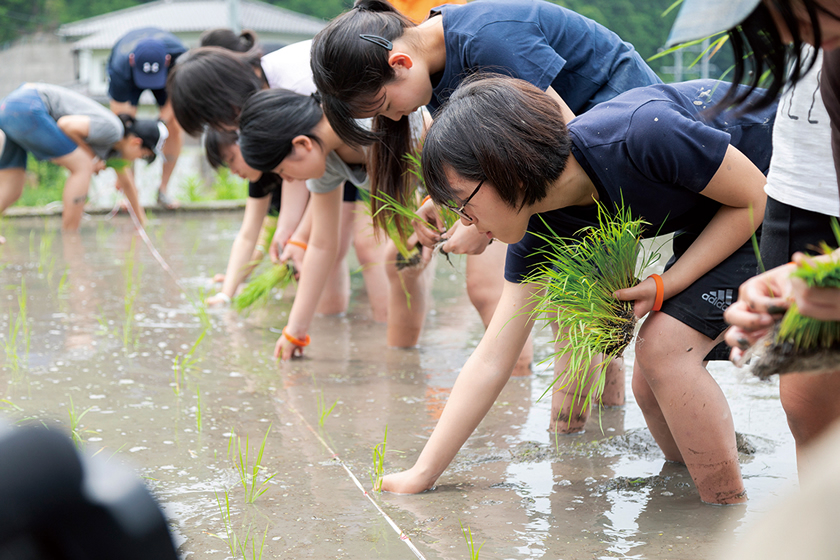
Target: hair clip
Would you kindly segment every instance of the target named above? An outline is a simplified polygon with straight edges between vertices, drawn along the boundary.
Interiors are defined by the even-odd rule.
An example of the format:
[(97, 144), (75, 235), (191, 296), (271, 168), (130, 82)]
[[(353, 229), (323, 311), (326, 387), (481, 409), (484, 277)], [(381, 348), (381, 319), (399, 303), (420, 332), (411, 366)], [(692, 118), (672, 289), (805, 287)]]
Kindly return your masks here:
[(380, 36), (369, 34), (361, 34), (360, 38), (364, 40), (372, 43), (386, 49), (386, 50), (390, 51), (394, 48), (392, 42)]

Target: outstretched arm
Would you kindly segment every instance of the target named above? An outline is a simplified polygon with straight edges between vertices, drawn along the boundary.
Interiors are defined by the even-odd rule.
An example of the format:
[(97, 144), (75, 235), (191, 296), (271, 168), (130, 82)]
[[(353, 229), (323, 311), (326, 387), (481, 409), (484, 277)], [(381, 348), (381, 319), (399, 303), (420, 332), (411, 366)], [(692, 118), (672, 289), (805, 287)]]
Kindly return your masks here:
[(258, 240), (264, 218), (270, 204), (271, 195), (267, 195), (261, 198), (255, 198), (249, 197), (246, 201), (245, 211), (242, 224), (233, 243), (222, 289), (220, 293), (227, 297), (218, 298), (214, 296), (208, 299), (208, 304), (220, 303), (224, 299), (232, 299), (240, 283), (248, 276), (255, 266), (250, 261)]
[[(319, 300), (338, 253), (342, 192), (342, 188), (336, 188), (328, 193), (313, 193), (309, 204), (312, 217), (312, 225), (300, 275), (300, 280), (286, 329), (290, 337), (300, 340), (305, 340)], [(285, 335), (281, 335), (275, 347), (275, 358), (290, 359), (297, 348)]]
[(487, 413), (510, 377), (511, 373), (533, 325), (530, 312), (533, 308), (531, 297), (536, 289), (528, 284), (505, 283), (501, 298), (491, 321), (480, 343), (459, 374), (440, 419), (429, 440), (414, 466), (407, 471), (386, 476), (382, 483), (382, 490), (399, 493), (417, 493), (431, 488)]

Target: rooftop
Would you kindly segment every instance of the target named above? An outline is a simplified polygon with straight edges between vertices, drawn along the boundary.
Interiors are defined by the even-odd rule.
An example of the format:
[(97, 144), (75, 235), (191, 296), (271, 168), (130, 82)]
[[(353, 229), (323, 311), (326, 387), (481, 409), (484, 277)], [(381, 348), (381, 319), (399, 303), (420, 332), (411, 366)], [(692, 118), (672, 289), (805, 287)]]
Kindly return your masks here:
[[(120, 37), (132, 29), (153, 26), (173, 33), (184, 32), (202, 32), (208, 29), (228, 26), (228, 2), (224, 0), (159, 0), (153, 2), (62, 25), (57, 31), (57, 35), (71, 39), (78, 38), (74, 45), (75, 49), (110, 49)], [(239, 15), (241, 28), (253, 30), (258, 33), (270, 33), (313, 36), (325, 26), (326, 22), (318, 18), (312, 17), (254, 0), (240, 0)]]

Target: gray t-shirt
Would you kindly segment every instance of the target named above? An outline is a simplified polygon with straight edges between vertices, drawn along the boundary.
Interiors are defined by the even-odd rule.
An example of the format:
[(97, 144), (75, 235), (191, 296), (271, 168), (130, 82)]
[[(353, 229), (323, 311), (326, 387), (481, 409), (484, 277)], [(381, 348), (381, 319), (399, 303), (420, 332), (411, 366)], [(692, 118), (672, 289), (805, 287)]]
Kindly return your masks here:
[(89, 117), (90, 121), (89, 133), (85, 140), (95, 154), (105, 160), (113, 148), (114, 144), (124, 136), (124, 128), (119, 118), (112, 112), (95, 101), (79, 93), (56, 85), (41, 83), (35, 83), (30, 86), (38, 92), (46, 107), (48, 112), (56, 121), (63, 116), (72, 115), (81, 115)]
[[(333, 151), (327, 155), (324, 175), (320, 178), (307, 180), (307, 187), (310, 192), (322, 194), (330, 192), (347, 181), (362, 189), (370, 190), (369, 180), (364, 165), (348, 165)], [(424, 133), (424, 123), (425, 107), (413, 112), (409, 117), (411, 128), (411, 136), (414, 142), (420, 140)], [(373, 120), (369, 118), (356, 120), (362, 126), (370, 130)]]
[(324, 175), (316, 179), (311, 179), (306, 181), (307, 187), (310, 192), (321, 194), (329, 193), (339, 186), (343, 185), (345, 181), (349, 181), (357, 187), (369, 190), (369, 181), (366, 170), (364, 165), (350, 165), (344, 162), (335, 151), (331, 151), (326, 157), (326, 163)]

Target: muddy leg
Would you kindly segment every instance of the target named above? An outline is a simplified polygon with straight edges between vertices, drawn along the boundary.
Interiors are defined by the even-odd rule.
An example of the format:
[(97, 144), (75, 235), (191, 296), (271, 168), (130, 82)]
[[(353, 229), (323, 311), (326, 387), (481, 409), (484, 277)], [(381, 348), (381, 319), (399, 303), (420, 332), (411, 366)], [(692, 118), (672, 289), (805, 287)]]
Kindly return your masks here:
[[(480, 315), (485, 328), (489, 324), (501, 296), (504, 280), (504, 266), (507, 245), (501, 243), (495, 243), (488, 246), (481, 255), (468, 255), (466, 268), (467, 292), (471, 302)], [(530, 334), (514, 368), (512, 376), (522, 376), (530, 374), (530, 368), (533, 357), (533, 336)]]
[(339, 233), (339, 246), (335, 261), (316, 308), (317, 313), (328, 315), (340, 314), (346, 311), (349, 304), (350, 291), (349, 268), (346, 261), (346, 256), (352, 239), (353, 225), (353, 215), (354, 203), (343, 202), (341, 213)]
[(780, 401), (786, 413), (788, 424), (796, 442), (797, 463), (800, 476), (812, 466), (808, 463), (806, 449), (818, 437), (836, 420), (840, 417), (840, 371), (822, 374), (792, 373), (780, 375)]
[(668, 459), (674, 459), (676, 446), (693, 479), (703, 501), (709, 503), (728, 504), (745, 502), (747, 498), (740, 472), (733, 421), (725, 396), (715, 381), (703, 366), (702, 359), (714, 345), (714, 341), (664, 313), (652, 313), (646, 320), (640, 333), (641, 343), (637, 343), (633, 388), (652, 434)]
[(357, 200), (353, 218), (354, 228), (353, 239), (354, 249), (361, 268), (366, 290), (371, 307), (373, 320), (379, 322), (387, 322), (387, 302), (381, 296), (388, 291), (388, 279), (385, 268), (387, 244), (385, 235), (379, 238), (375, 235), (370, 215), (365, 210), (365, 203)]
[(423, 248), (421, 264), (398, 271), (396, 267), (397, 251), (393, 242), (389, 242), (386, 257), (386, 270), (389, 281), (388, 302), (387, 345), (393, 347), (411, 347), (416, 345), (423, 327), (429, 300), (432, 280), (434, 276), (434, 262), (431, 258), (431, 249)]

